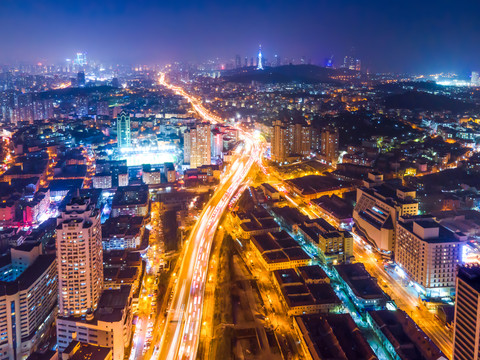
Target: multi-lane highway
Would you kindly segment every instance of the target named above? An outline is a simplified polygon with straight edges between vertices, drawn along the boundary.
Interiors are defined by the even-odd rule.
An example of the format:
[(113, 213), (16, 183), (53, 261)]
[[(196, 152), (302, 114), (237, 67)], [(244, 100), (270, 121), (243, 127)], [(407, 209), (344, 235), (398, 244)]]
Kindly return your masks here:
[[(261, 157), (263, 150), (261, 146), (253, 142), (252, 138), (241, 132), (241, 136), (245, 141), (244, 151), (238, 157), (234, 164), (228, 168), (214, 194), (205, 206), (194, 227), (191, 232), (183, 250), (178, 273), (175, 276), (176, 282), (171, 294), (165, 294), (169, 301), (166, 319), (158, 330), (158, 340), (155, 344), (152, 359), (195, 359), (199, 343), (204, 295), (204, 290), (211, 247), (215, 232), (219, 222), (231, 199), (235, 194), (247, 175), (252, 165)], [(159, 83), (187, 99), (202, 118), (213, 123), (222, 122), (220, 118), (210, 113), (193, 97), (180, 88), (167, 83), (164, 74), (160, 75)]]

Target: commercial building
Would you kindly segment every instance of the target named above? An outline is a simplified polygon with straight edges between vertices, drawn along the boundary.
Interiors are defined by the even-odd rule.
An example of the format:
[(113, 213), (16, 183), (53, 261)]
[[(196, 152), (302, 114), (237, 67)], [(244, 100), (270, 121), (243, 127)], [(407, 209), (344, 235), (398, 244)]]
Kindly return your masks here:
[(250, 242), (253, 249), (258, 258), (264, 267), (269, 271), (292, 268), (310, 265), (313, 262), (311, 258), (288, 233), (283, 231), (274, 233), (270, 232), (266, 234), (252, 236)]
[(352, 264), (345, 264), (335, 265), (334, 268), (342, 285), (353, 301), (358, 307), (368, 310), (369, 309), (384, 309), (390, 299), (388, 297), (381, 289), (378, 285), (375, 278), (370, 275), (362, 263), (354, 263)]
[(455, 318), (454, 323), (454, 339), (453, 360), (476, 360), (480, 359), (480, 267), (476, 266), (471, 267), (460, 267), (457, 274), (456, 287)]
[(266, 197), (271, 200), (279, 200), (280, 198), (280, 194), (278, 190), (276, 189), (271, 185), (267, 183), (262, 183), (260, 186), (264, 193), (265, 197)]
[(142, 180), (144, 184), (149, 185), (160, 184), (161, 182), (161, 170), (159, 169), (143, 169), (142, 174)]
[(176, 172), (175, 167), (173, 163), (169, 162), (164, 164), (164, 169), (165, 177), (167, 178), (167, 182), (170, 183), (176, 182)]
[(211, 165), (211, 125), (207, 122), (198, 122), (195, 126), (187, 130), (184, 134), (184, 162), (190, 164), (190, 168), (196, 168), (205, 165)]
[(461, 233), (455, 233), (441, 225), (432, 218), (427, 216), (417, 216), (415, 217), (400, 217), (397, 226), (397, 238), (395, 252), (395, 262), (403, 269), (410, 279), (419, 285), (428, 297), (436, 297), (451, 296), (454, 292), (457, 267), (462, 263), (462, 241), (466, 241), (466, 236)]
[(110, 173), (98, 173), (93, 176), (92, 181), (93, 188), (98, 189), (108, 189), (112, 188), (112, 174)]
[(377, 360), (376, 356), (353, 319), (349, 314), (322, 314), (320, 315), (307, 315), (294, 317), (293, 325), (300, 339), (304, 339), (300, 343), (306, 358), (310, 360), (329, 359), (338, 359), (346, 360), (350, 359)]
[(7, 260), (2, 269), (5, 275), (5, 270), (10, 269), (8, 279), (3, 278), (0, 282), (0, 333), (0, 353), (2, 359), (9, 359), (18, 360), (26, 358), (40, 342), (55, 319), (57, 295), (57, 272), (55, 255), (41, 255), (42, 247), (40, 243), (35, 245), (25, 244), (12, 249), (11, 255), (3, 257), (2, 261)]
[(87, 359), (92, 360), (113, 360), (112, 351), (110, 348), (91, 344), (84, 343), (74, 340), (68, 346), (64, 351), (61, 356), (61, 360), (83, 360)]
[(134, 249), (140, 247), (144, 226), (144, 217), (140, 216), (121, 215), (123, 216), (113, 217), (105, 221), (102, 225), (102, 237), (103, 249), (106, 251), (113, 250)]
[(121, 215), (140, 216), (145, 216), (148, 214), (149, 202), (149, 197), (148, 186), (144, 185), (132, 186), (118, 187), (113, 199), (111, 216), (116, 217)]
[(325, 195), (339, 195), (345, 192), (352, 191), (355, 189), (352, 183), (347, 181), (339, 180), (331, 176), (311, 175), (285, 180), (285, 185), (293, 191), (304, 198), (306, 200), (310, 200), (321, 197)]
[[(391, 311), (389, 310), (380, 310), (378, 311), (369, 311), (367, 314), (367, 320), (373, 329), (378, 338), (391, 357), (396, 360), (448, 360), (433, 342), (418, 326), (404, 311), (400, 310)], [(473, 358), (468, 359), (473, 360)]]
[(131, 332), (133, 316), (132, 313), (132, 292), (131, 286), (126, 285), (118, 289), (108, 290), (104, 290), (99, 300), (97, 308), (94, 313), (89, 313), (81, 317), (59, 317), (57, 320), (57, 341), (59, 352), (62, 353), (67, 349), (74, 336), (80, 342), (106, 347), (112, 350), (113, 356), (113, 360), (123, 360), (125, 357), (125, 350), (129, 346), (131, 339)]
[[(286, 307), (290, 316), (318, 313), (339, 312), (342, 308), (342, 303), (335, 293), (330, 285), (328, 277), (318, 278), (314, 280), (308, 277), (309, 271), (307, 269), (311, 266), (302, 267), (303, 271), (299, 271), (292, 269), (274, 270), (273, 276), (279, 289)], [(303, 279), (303, 274), (307, 274), (307, 279)], [(310, 267), (314, 268), (319, 266), (312, 266)], [(317, 274), (319, 269), (315, 269), (316, 270)]]
[(266, 210), (261, 208), (258, 208), (248, 213), (240, 212), (235, 215), (235, 219), (243, 238), (247, 239), (255, 235), (266, 234), (270, 232), (279, 232), (281, 229), (281, 227)]
[(363, 186), (357, 189), (357, 202), (353, 212), (356, 232), (363, 236), (368, 243), (383, 256), (387, 258), (391, 258), (395, 249), (395, 233), (397, 220), (399, 216), (412, 215), (417, 215), (418, 211), (418, 203), (415, 199), (416, 195), (416, 191), (405, 187), (392, 184), (386, 184), (383, 180), (383, 175), (376, 173), (369, 173), (368, 179), (363, 181)]
[(57, 242), (58, 280), (59, 316), (81, 316), (95, 309), (103, 287), (103, 267), (100, 213), (91, 202), (89, 198), (73, 198), (57, 219), (57, 226), (56, 230)]
[(117, 145), (119, 149), (131, 147), (131, 136), (130, 117), (128, 113), (123, 110), (117, 117)]
[(320, 219), (310, 220), (299, 226), (299, 231), (305, 239), (315, 245), (318, 250), (319, 257), (329, 264), (334, 264), (348, 262), (353, 258), (353, 236), (347, 231), (339, 231), (323, 219), (319, 218)]
[(350, 229), (353, 225), (353, 209), (352, 205), (340, 197), (336, 195), (329, 196), (323, 196), (317, 199), (312, 200), (312, 202), (315, 206), (318, 212), (330, 222), (334, 224), (338, 228)]

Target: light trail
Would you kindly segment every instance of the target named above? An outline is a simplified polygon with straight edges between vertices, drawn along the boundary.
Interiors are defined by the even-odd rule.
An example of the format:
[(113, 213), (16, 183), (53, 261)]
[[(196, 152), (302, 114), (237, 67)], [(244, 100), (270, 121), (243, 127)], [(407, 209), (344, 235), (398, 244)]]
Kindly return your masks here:
[[(220, 220), (230, 201), (243, 183), (253, 164), (260, 161), (264, 148), (258, 143), (253, 142), (253, 137), (239, 129), (241, 135), (245, 142), (245, 149), (225, 175), (214, 194), (205, 206), (194, 227), (185, 245), (178, 275), (178, 280), (172, 294), (172, 299), (169, 305), (163, 329), (161, 329), (161, 336), (150, 359), (195, 359), (199, 344), (205, 285), (207, 276), (208, 264), (213, 238)], [(210, 113), (199, 101), (179, 87), (166, 83), (165, 74), (161, 73), (159, 83), (187, 99), (202, 118), (213, 123), (223, 123), (222, 119)]]

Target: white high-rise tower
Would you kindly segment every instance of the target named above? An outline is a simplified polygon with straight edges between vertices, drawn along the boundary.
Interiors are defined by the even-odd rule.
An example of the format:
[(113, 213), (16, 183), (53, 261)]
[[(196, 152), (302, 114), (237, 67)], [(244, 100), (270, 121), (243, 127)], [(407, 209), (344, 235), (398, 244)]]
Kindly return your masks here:
[(263, 66), (262, 52), (261, 45), (259, 46), (258, 59), (257, 70), (262, 70), (264, 69)]
[(89, 198), (73, 198), (66, 208), (57, 219), (56, 235), (59, 303), (59, 316), (81, 316), (96, 309), (103, 286), (103, 254), (101, 232), (100, 212), (91, 202)]

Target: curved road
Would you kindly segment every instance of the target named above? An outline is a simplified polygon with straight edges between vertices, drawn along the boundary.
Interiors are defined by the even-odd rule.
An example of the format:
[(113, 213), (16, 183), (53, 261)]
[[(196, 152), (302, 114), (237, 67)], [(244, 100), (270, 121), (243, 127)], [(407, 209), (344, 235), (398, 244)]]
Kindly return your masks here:
[[(180, 267), (170, 303), (161, 338), (155, 346), (152, 359), (195, 359), (198, 348), (203, 307), (204, 293), (208, 264), (212, 242), (220, 219), (227, 207), (230, 200), (241, 185), (254, 162), (261, 159), (263, 148), (252, 141), (252, 137), (242, 133), (245, 143), (245, 149), (228, 171), (224, 176), (222, 181), (200, 215), (185, 245)], [(205, 119), (214, 123), (223, 122), (216, 116), (211, 114), (193, 97), (184, 92), (181, 88), (166, 83), (164, 74), (161, 74), (159, 82), (176, 93), (187, 98), (198, 113)]]

